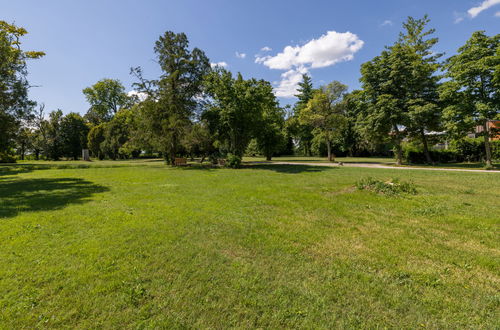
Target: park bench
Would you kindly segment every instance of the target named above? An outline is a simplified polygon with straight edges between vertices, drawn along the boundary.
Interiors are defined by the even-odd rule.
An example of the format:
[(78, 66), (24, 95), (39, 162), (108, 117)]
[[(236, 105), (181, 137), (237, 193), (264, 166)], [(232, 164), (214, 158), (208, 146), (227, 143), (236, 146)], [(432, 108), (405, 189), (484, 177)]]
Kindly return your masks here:
[(226, 164), (226, 160), (224, 159), (218, 159), (218, 165), (221, 166), (225, 166)]
[(174, 161), (174, 165), (177, 166), (185, 166), (189, 165), (187, 163), (187, 158), (175, 158)]

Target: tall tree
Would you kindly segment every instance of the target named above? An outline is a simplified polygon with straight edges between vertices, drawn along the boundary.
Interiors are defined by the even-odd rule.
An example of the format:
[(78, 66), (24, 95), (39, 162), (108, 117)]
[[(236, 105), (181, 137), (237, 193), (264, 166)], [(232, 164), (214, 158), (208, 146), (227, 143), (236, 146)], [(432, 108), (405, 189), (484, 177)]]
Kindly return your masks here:
[(43, 151), (45, 158), (55, 160), (57, 160), (62, 157), (64, 152), (63, 148), (63, 143), (61, 137), (61, 131), (60, 129), (63, 116), (62, 110), (57, 110), (49, 113), (49, 119), (42, 122), (42, 129), (45, 135), (45, 139), (44, 144)]
[(209, 124), (210, 129), (216, 136), (221, 145), (221, 148), (241, 158), (251, 139), (259, 135), (261, 127), (263, 113), (266, 108), (276, 106), (276, 102), (269, 83), (261, 80), (251, 79), (245, 81), (240, 73), (234, 80), (231, 73), (222, 68), (218, 68), (208, 75), (206, 82), (206, 90), (212, 101), (204, 112), (203, 117)]
[(27, 80), (27, 59), (36, 59), (44, 56), (44, 52), (30, 51), (23, 51), (21, 48), (21, 38), (28, 33), (24, 28), (9, 24), (4, 21), (0, 21), (0, 162), (1, 160), (1, 155), (9, 153), (14, 141), (14, 137), (19, 131), (19, 126), (22, 120), (28, 119), (36, 103), (28, 99), (28, 94), (29, 84)]
[(309, 156), (311, 155), (311, 144), (314, 137), (312, 132), (313, 128), (311, 125), (300, 123), (298, 118), (299, 118), (301, 110), (304, 109), (309, 101), (313, 96), (314, 90), (311, 77), (307, 74), (303, 74), (302, 79), (297, 90), (298, 93), (295, 95), (298, 99), (293, 109), (293, 115), (287, 121), (287, 127), (289, 131), (297, 140), (301, 149), (303, 150), (304, 155)]
[(432, 104), (433, 96), (426, 94), (427, 89), (434, 90), (432, 74), (435, 66), (431, 58), (426, 57), (430, 47), (436, 42), (432, 39), (425, 41), (424, 37), (434, 31), (422, 32), (428, 19), (416, 20), (410, 17), (405, 24), (407, 34), (401, 34), (400, 40), (390, 47), (386, 48), (380, 55), (365, 63), (361, 67), (361, 82), (363, 87), (364, 99), (367, 103), (364, 112), (363, 120), (372, 136), (382, 140), (389, 137), (394, 145), (396, 152), (396, 160), (398, 165), (402, 164), (403, 155), (402, 142), (411, 132), (420, 131), (422, 138), (425, 139), (425, 125), (436, 109)]
[(381, 139), (390, 138), (395, 147), (397, 164), (402, 164), (402, 142), (404, 138), (417, 134), (422, 140), (427, 153), (427, 158), (430, 162), (425, 131), (439, 126), (439, 114), (437, 87), (438, 78), (435, 73), (439, 66), (436, 61), (440, 55), (431, 53), (431, 47), (437, 42), (436, 38), (425, 39), (435, 30), (424, 31), (426, 25), (429, 21), (427, 17), (419, 20), (409, 17), (404, 26), (406, 33), (402, 33), (398, 42), (384, 50), (381, 54), (370, 61), (362, 65), (361, 70), (362, 76), (360, 80), (363, 86), (364, 100), (368, 103), (365, 108), (363, 121), (370, 129), (370, 134)]
[(109, 79), (102, 79), (90, 87), (83, 89), (83, 93), (87, 101), (91, 105), (85, 117), (92, 125), (97, 125), (110, 120), (117, 113), (119, 109), (129, 107), (133, 103), (134, 98), (127, 95), (124, 87), (119, 80)]
[(137, 90), (147, 94), (149, 100), (144, 103), (143, 111), (145, 115), (143, 118), (152, 134), (154, 142), (166, 157), (168, 162), (172, 164), (175, 157), (179, 150), (182, 135), (188, 125), (199, 103), (199, 97), (202, 91), (202, 83), (205, 76), (210, 70), (209, 60), (203, 51), (197, 48), (189, 49), (189, 43), (185, 34), (168, 31), (156, 42), (154, 50), (163, 73), (158, 80), (149, 81), (142, 78), (142, 73), (139, 67), (131, 71), (141, 80), (134, 85)]
[(358, 118), (363, 109), (364, 104), (363, 99), (363, 92), (360, 90), (355, 90), (348, 94), (344, 97), (344, 101), (346, 121), (346, 126), (344, 131), (341, 135), (340, 140), (342, 148), (346, 151), (350, 157), (354, 156), (355, 152), (359, 147), (361, 138), (361, 134), (358, 123)]
[(261, 115), (261, 122), (255, 133), (258, 146), (266, 158), (266, 160), (271, 160), (273, 155), (284, 146), (285, 142), (284, 130), (285, 110), (279, 106), (279, 104), (273, 92), (273, 88), (269, 82), (260, 80), (258, 82), (259, 99), (257, 101), (258, 106), (262, 109)]
[(39, 160), (41, 154), (46, 144), (46, 135), (44, 129), (45, 128), (44, 121), (45, 123), (44, 112), (45, 106), (43, 103), (38, 106), (38, 109), (35, 109), (33, 119), (32, 117), (31, 125), (33, 129), (31, 136), (31, 140), (30, 144), (32, 148), (36, 160)]
[(441, 108), (439, 104), (439, 95), (438, 91), (440, 76), (436, 74), (440, 66), (438, 59), (444, 54), (432, 52), (432, 47), (438, 42), (438, 38), (430, 37), (435, 31), (435, 29), (425, 30), (426, 26), (430, 21), (426, 15), (421, 19), (416, 19), (410, 16), (407, 21), (403, 23), (404, 30), (401, 34), (398, 42), (408, 49), (409, 63), (412, 69), (411, 74), (406, 77), (407, 101), (408, 114), (409, 118), (407, 129), (410, 135), (419, 138), (422, 143), (425, 156), (428, 163), (432, 163), (426, 133), (426, 131), (439, 130), (441, 125)]
[(306, 107), (300, 113), (299, 119), (301, 123), (310, 125), (314, 127), (313, 132), (315, 136), (324, 140), (327, 148), (329, 162), (334, 162), (334, 155), (332, 151), (332, 145), (335, 139), (339, 137), (345, 129), (347, 122), (345, 115), (345, 104), (342, 102), (347, 90), (347, 86), (337, 81), (331, 83), (322, 87), (314, 93), (313, 97), (309, 101)]
[(63, 156), (74, 159), (75, 160), (79, 158), (81, 154), (83, 149), (87, 147), (87, 137), (89, 129), (84, 120), (79, 114), (75, 113), (70, 113), (65, 116), (61, 118), (58, 134), (61, 142)]
[(444, 112), (446, 127), (450, 133), (463, 136), (467, 133), (473, 131), (476, 126), (482, 126), (486, 157), (486, 165), (491, 167), (492, 163), (491, 157), (490, 134), (488, 120), (497, 119), (500, 114), (500, 80), (497, 75), (500, 68), (500, 34), (489, 37), (482, 30), (473, 33), (470, 39), (458, 50), (458, 54), (449, 58), (445, 66), (447, 70), (446, 76), (450, 79), (446, 82), (441, 90), (441, 95), (448, 105)]

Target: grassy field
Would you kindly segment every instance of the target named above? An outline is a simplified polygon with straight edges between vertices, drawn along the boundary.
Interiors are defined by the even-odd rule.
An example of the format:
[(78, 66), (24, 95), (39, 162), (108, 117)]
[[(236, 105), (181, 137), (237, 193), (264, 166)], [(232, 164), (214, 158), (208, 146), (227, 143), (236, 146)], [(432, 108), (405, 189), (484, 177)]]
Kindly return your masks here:
[[(498, 328), (500, 315), (500, 174), (359, 168), (347, 167), (337, 168), (306, 166), (256, 165), (237, 170), (200, 168), (170, 168), (157, 161), (109, 162), (42, 162), (0, 167), (0, 329), (57, 327), (76, 328), (192, 328), (255, 327), (276, 328), (291, 327), (314, 328), (350, 327), (445, 328)], [(383, 180), (396, 177), (414, 182), (419, 194), (392, 197), (354, 189), (355, 181), (369, 176)]]

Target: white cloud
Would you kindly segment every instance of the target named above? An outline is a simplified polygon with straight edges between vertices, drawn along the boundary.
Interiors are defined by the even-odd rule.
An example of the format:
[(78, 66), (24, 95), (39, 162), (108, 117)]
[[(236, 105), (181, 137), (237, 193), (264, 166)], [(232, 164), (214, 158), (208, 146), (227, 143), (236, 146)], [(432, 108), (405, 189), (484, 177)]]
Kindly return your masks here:
[(466, 14), (455, 11), (453, 12), (454, 20), (454, 24), (457, 24), (463, 21), (466, 15)]
[(500, 11), (496, 12), (494, 16), (496, 17), (500, 17)]
[(302, 79), (302, 74), (308, 73), (310, 68), (321, 68), (331, 66), (343, 61), (348, 61), (353, 59), (355, 53), (363, 47), (364, 42), (359, 39), (357, 35), (350, 32), (341, 33), (334, 31), (329, 31), (317, 39), (313, 39), (301, 46), (286, 46), (283, 51), (274, 56), (256, 56), (255, 63), (259, 63), (264, 65), (271, 69), (287, 70), (281, 76), (281, 80), (275, 88), (275, 94), (279, 97), (293, 97), (296, 92), (298, 84)]
[(353, 54), (360, 50), (364, 43), (358, 36), (350, 32), (340, 33), (333, 31), (329, 31), (317, 39), (313, 39), (302, 46), (286, 46), (283, 51), (275, 56), (269, 56), (257, 57), (255, 63), (261, 63), (272, 69), (277, 69), (288, 70), (295, 66), (308, 65), (312, 68), (318, 68), (330, 66), (342, 61), (353, 60)]
[(222, 61), (221, 62), (211, 63), (210, 64), (211, 68), (220, 67), (224, 68), (228, 66), (228, 64), (226, 62)]
[(298, 85), (302, 80), (302, 75), (308, 73), (308, 70), (304, 67), (299, 67), (285, 72), (285, 73), (281, 74), (281, 80), (274, 89), (274, 92), (277, 97), (281, 97), (288, 98), (294, 97), (297, 92)]
[(470, 8), (467, 12), (471, 18), (475, 18), (478, 15), (483, 11), (488, 9), (493, 6), (496, 5), (500, 4), (500, 0), (484, 0), (482, 3), (475, 7)]
[(147, 94), (143, 92), (139, 92), (135, 90), (130, 90), (132, 91), (127, 92), (127, 94), (129, 97), (133, 96), (137, 96), (137, 98), (141, 101), (142, 101), (146, 100), (148, 96)]
[(272, 51), (272, 48), (271, 48), (267, 46), (266, 46), (262, 48), (261, 47), (261, 51), (266, 52)]
[(392, 26), (393, 24), (394, 23), (390, 20), (385, 20), (380, 26), (384, 27), (385, 26)]
[(235, 52), (236, 57), (242, 59), (246, 58), (246, 54), (244, 53)]

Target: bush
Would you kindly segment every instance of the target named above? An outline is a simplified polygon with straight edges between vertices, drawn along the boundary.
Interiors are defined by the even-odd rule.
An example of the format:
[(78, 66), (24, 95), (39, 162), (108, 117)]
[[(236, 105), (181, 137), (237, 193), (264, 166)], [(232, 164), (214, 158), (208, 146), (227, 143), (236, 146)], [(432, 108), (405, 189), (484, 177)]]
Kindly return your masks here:
[(242, 158), (239, 156), (232, 154), (228, 154), (227, 157), (226, 166), (232, 168), (238, 168), (241, 166)]
[(392, 196), (403, 194), (410, 194), (415, 195), (417, 192), (415, 185), (411, 182), (402, 182), (397, 179), (393, 179), (385, 182), (370, 177), (359, 180), (356, 184), (356, 188), (359, 190), (366, 190), (381, 194)]
[[(442, 163), (448, 163), (460, 161), (461, 158), (458, 152), (453, 150), (429, 150), (430, 156), (433, 162)], [(413, 146), (403, 146), (403, 157), (404, 161), (410, 164), (422, 164), (427, 162), (424, 152), (420, 150)]]
[(0, 163), (14, 163), (16, 162), (16, 158), (8, 153), (0, 152)]
[[(460, 161), (483, 161), (485, 158), (485, 149), (484, 142), (483, 138), (464, 138), (453, 143), (453, 147), (461, 157)], [(500, 160), (500, 140), (495, 140), (490, 142), (493, 160)]]

